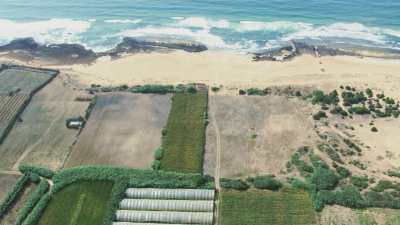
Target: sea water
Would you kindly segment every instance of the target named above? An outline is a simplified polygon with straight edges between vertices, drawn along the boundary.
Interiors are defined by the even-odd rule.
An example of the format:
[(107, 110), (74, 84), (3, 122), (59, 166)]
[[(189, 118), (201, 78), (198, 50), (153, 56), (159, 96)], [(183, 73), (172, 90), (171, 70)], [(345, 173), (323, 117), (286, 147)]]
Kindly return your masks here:
[(38, 42), (45, 44), (58, 43), (76, 43), (81, 44), (96, 51), (105, 51), (120, 43), (123, 37), (151, 38), (169, 38), (194, 41), (202, 43), (211, 49), (223, 49), (243, 52), (254, 51), (277, 47), (291, 40), (315, 40), (322, 42), (349, 43), (366, 46), (376, 46), (396, 49), (400, 49), (400, 0), (213, 0), (39, 0), (0, 0), (0, 45), (6, 44), (12, 40), (19, 38), (32, 37)]

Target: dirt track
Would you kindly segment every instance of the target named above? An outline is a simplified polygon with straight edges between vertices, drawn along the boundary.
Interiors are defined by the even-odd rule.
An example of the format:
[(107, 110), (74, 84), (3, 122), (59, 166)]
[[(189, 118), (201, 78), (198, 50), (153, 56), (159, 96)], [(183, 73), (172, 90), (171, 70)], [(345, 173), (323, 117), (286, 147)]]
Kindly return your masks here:
[(66, 166), (70, 167), (79, 165), (96, 164), (125, 166), (137, 168), (149, 168), (153, 159), (154, 152), (161, 144), (161, 131), (166, 123), (170, 108), (170, 95), (163, 95), (120, 93), (112, 93), (108, 94), (102, 94), (98, 96), (96, 105), (86, 126), (81, 134)]

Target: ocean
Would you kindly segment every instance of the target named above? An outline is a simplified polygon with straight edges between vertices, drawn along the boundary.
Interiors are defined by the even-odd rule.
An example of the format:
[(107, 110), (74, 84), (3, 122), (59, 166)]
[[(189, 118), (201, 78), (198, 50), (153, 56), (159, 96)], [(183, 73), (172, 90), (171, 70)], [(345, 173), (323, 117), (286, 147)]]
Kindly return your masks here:
[(151, 38), (188, 40), (202, 43), (211, 49), (225, 50), (243, 52), (253, 52), (282, 46), (291, 40), (310, 40), (322, 43), (346, 43), (364, 46), (370, 46), (394, 49), (400, 49), (400, 0), (394, 0), (246, 0), (67, 0), (42, 0), (38, 1), (28, 0), (2, 0), (0, 6), (0, 46), (18, 38), (33, 37), (37, 42), (45, 44), (58, 43), (77, 43), (98, 52), (110, 49), (120, 43), (123, 37)]

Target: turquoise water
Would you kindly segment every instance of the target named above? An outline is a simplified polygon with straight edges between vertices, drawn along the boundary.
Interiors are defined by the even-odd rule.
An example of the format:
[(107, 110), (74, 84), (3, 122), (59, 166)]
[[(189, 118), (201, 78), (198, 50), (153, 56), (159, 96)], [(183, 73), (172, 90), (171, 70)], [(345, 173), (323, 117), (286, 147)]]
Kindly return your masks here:
[(106, 50), (112, 48), (126, 36), (145, 38), (170, 38), (186, 40), (193, 40), (204, 44), (213, 49), (225, 49), (245, 52), (280, 46), (290, 40), (315, 40), (328, 43), (334, 42), (383, 47), (400, 49), (400, 1), (394, 0), (382, 0), (378, 1), (364, 0), (223, 0), (85, 0), (42, 0), (38, 1), (16, 0), (2, 0), (0, 6), (0, 44), (4, 44), (16, 38), (32, 37), (37, 41), (43, 43), (78, 43), (98, 51)]

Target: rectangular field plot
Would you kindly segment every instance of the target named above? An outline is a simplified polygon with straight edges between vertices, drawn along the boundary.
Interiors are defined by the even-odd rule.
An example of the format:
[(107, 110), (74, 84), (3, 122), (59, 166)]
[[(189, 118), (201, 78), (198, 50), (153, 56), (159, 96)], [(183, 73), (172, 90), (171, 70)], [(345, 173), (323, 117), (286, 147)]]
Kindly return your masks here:
[(204, 151), (206, 119), (207, 109), (207, 91), (199, 91), (195, 94), (185, 93), (178, 93), (173, 96), (172, 105), (166, 128), (166, 135), (163, 139), (162, 147), (164, 152), (161, 162), (161, 170), (180, 172), (201, 173), (202, 171), (203, 155)]
[(279, 192), (261, 191), (255, 190), (239, 192), (240, 191), (221, 191), (219, 222), (220, 225), (285, 225), (312, 225), (316, 224), (316, 219), (312, 203), (306, 192), (299, 190), (285, 189)]
[(45, 84), (52, 78), (55, 76), (55, 72), (51, 72), (33, 69), (28, 68), (12, 67), (13, 68), (6, 69), (0, 72), (0, 93), (8, 93), (14, 91), (19, 90), (19, 93), (30, 94), (38, 89)]
[(130, 225), (149, 224), (153, 225), (176, 224), (209, 224), (213, 224), (214, 198), (214, 190), (188, 189), (154, 189), (128, 188), (126, 191), (126, 198), (121, 201), (119, 209), (116, 213), (116, 221), (112, 225)]
[(166, 123), (170, 106), (170, 95), (139, 94), (125, 93), (109, 93), (98, 95), (96, 104), (89, 119), (76, 144), (66, 166), (70, 167), (79, 165), (92, 164), (112, 165), (125, 166), (137, 168), (150, 168), (152, 162), (155, 149), (161, 145), (161, 132)]
[(57, 77), (50, 83), (34, 95), (20, 116), (21, 120), (17, 121), (3, 142), (0, 146), (0, 169), (17, 169), (19, 164), (24, 163), (40, 165), (54, 169), (58, 169), (62, 166), (70, 151), (70, 147), (76, 139), (78, 131), (66, 128), (65, 121), (69, 118), (84, 115), (89, 102), (81, 102), (75, 101), (76, 97), (82, 95), (81, 91), (76, 91), (64, 84), (61, 78)]
[(7, 194), (13, 187), (17, 182), (20, 176), (16, 175), (2, 174), (0, 174), (0, 201), (1, 203)]
[(85, 182), (75, 183), (62, 189), (53, 196), (40, 219), (38, 225), (98, 225), (102, 224), (107, 210), (109, 198), (111, 197), (111, 192), (113, 184), (109, 182), (102, 182), (98, 181), (96, 182)]

